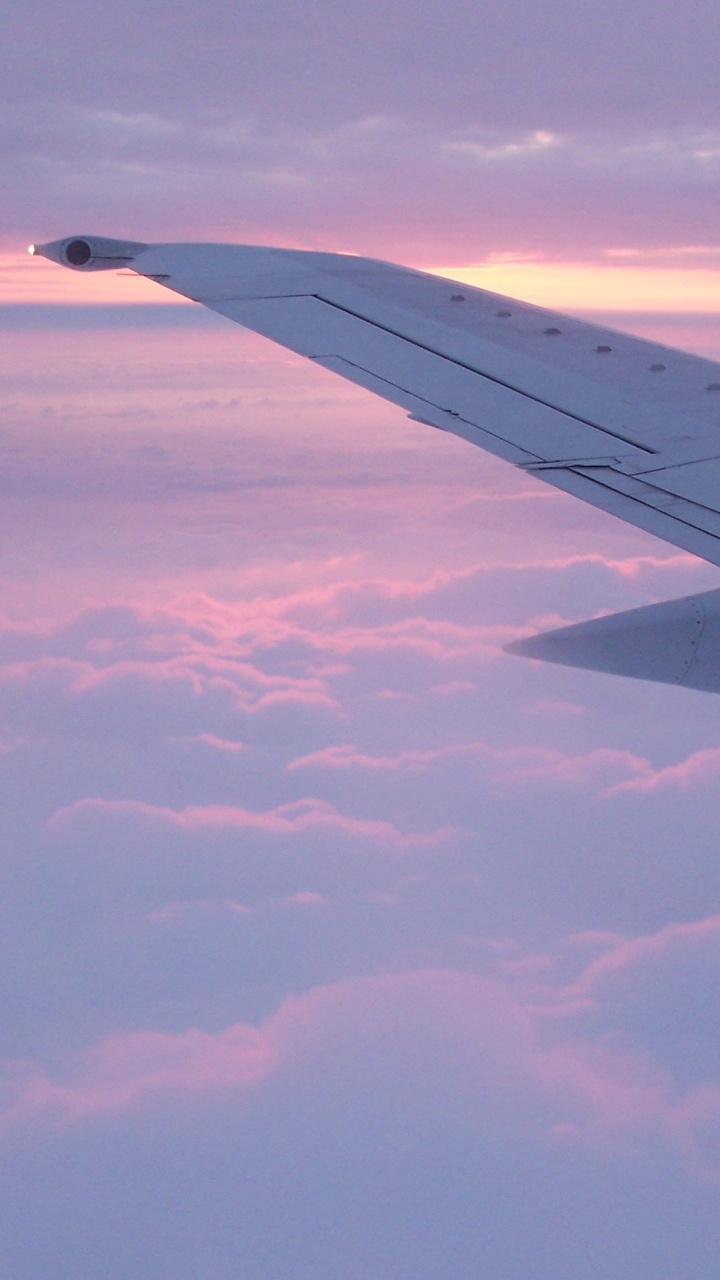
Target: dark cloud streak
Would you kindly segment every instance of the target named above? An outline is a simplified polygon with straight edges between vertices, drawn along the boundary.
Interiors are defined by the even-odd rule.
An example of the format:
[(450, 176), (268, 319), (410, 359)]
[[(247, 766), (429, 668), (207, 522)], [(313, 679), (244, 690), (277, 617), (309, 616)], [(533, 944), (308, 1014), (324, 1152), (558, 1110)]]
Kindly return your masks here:
[(594, 128), (618, 122), (649, 128), (673, 123), (709, 125), (715, 121), (716, 65), (708, 30), (713, 24), (713, 7), (703, 0), (694, 0), (679, 13), (674, 5), (643, 0), (629, 8), (617, 0), (598, 6), (551, 0), (541, 6), (519, 1), (510, 5), (456, 3), (409, 12), (403, 4), (371, 3), (342, 11), (330, 0), (293, 5), (284, 0), (239, 5), (218, 0), (200, 9), (186, 2), (174, 5), (171, 14), (136, 0), (119, 8), (79, 2), (71, 16), (35, 0), (16, 16), (10, 11), (5, 21), (6, 85), (21, 103), (44, 87), (48, 100), (110, 110), (157, 111), (168, 108), (253, 117), (276, 125), (292, 117), (311, 129), (350, 122), (359, 115), (409, 113), (417, 126), (448, 123), (518, 129)]
[(120, 9), (82, 3), (69, 22), (40, 2), (7, 19), (3, 179), (6, 238), (62, 234), (67, 227), (156, 238), (232, 238), (345, 248), (414, 261), (474, 261), (497, 249), (561, 256), (597, 256), (603, 248), (632, 243), (713, 243), (719, 178), (715, 64), (707, 32), (712, 13), (700, 0), (679, 12), (667, 4), (580, 6), (559, 0), (542, 5), (455, 5), (411, 14), (398, 3), (339, 11), (334, 4), (213, 5), (201, 11), (183, 3), (169, 16), (138, 1)]

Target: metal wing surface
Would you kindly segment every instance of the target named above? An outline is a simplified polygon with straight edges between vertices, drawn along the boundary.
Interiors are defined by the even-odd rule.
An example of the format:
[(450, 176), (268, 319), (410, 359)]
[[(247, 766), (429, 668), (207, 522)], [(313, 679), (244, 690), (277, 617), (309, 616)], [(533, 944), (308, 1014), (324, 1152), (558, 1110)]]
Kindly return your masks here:
[[(82, 272), (125, 267), (274, 340), (405, 409), (413, 418), (457, 435), (580, 498), (714, 564), (720, 565), (720, 364), (412, 269), (354, 256), (236, 245), (180, 244), (147, 245), (87, 236), (32, 247), (31, 251)], [(519, 641), (508, 649), (528, 656), (720, 692), (720, 590)]]
[(83, 236), (32, 249), (77, 270), (105, 269), (122, 265), (301, 354), (405, 409), (413, 418), (451, 432), (539, 476), (543, 480), (711, 562), (720, 564), (720, 364), (409, 268), (354, 256), (236, 245), (188, 244), (148, 245)]
[(232, 246), (152, 246), (130, 265), (134, 270), (299, 353), (404, 408), (412, 417), (465, 438), (552, 484), (713, 563), (720, 564), (720, 364), (481, 290), (406, 268), (352, 256)]

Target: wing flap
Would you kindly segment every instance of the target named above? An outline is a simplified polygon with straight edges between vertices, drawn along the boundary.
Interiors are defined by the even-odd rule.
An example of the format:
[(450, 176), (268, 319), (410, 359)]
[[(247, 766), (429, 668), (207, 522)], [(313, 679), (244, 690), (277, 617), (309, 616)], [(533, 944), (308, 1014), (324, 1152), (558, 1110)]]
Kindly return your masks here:
[(673, 497), (686, 499), (698, 506), (706, 509), (713, 513), (717, 510), (720, 497), (720, 457), (711, 457), (675, 466), (638, 472), (647, 483)]
[[(711, 510), (669, 493), (644, 481), (625, 474), (616, 466), (594, 465), (590, 467), (547, 467), (542, 470), (542, 478), (554, 486), (711, 563), (720, 565), (720, 512)], [(534, 473), (536, 467), (526, 468)]]

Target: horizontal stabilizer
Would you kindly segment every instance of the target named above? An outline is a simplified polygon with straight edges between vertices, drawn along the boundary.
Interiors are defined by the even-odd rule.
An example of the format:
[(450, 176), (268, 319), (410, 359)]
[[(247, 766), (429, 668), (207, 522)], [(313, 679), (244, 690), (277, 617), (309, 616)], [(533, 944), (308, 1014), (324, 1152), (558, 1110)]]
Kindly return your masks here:
[(720, 589), (696, 595), (614, 614), (520, 640), (507, 645), (504, 652), (559, 664), (720, 693)]

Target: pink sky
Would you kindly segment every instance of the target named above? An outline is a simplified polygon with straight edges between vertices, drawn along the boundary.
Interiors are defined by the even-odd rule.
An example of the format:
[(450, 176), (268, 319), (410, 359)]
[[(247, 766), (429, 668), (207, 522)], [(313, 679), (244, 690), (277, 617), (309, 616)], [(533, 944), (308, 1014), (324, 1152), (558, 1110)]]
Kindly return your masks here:
[(717, 702), (712, 696), (507, 658), (501, 645), (529, 630), (716, 587), (716, 570), (538, 483), (222, 320), (126, 276), (79, 277), (26, 257), (27, 242), (84, 231), (152, 239), (232, 239), (364, 252), (459, 275), (718, 358), (716, 65), (705, 9), (585, 4), (407, 10), (397, 2), (346, 13), (328, 5), (102, 10), (89, 0), (69, 18), (39, 2), (3, 20), (9, 129), (1, 159), (8, 211), (0, 247), (2, 445), (0, 685), (1, 834), (5, 909), (0, 990), (0, 1225), (12, 1280), (66, 1276), (247, 1280), (663, 1280), (712, 1275), (718, 1244), (720, 1058), (718, 1048)]

